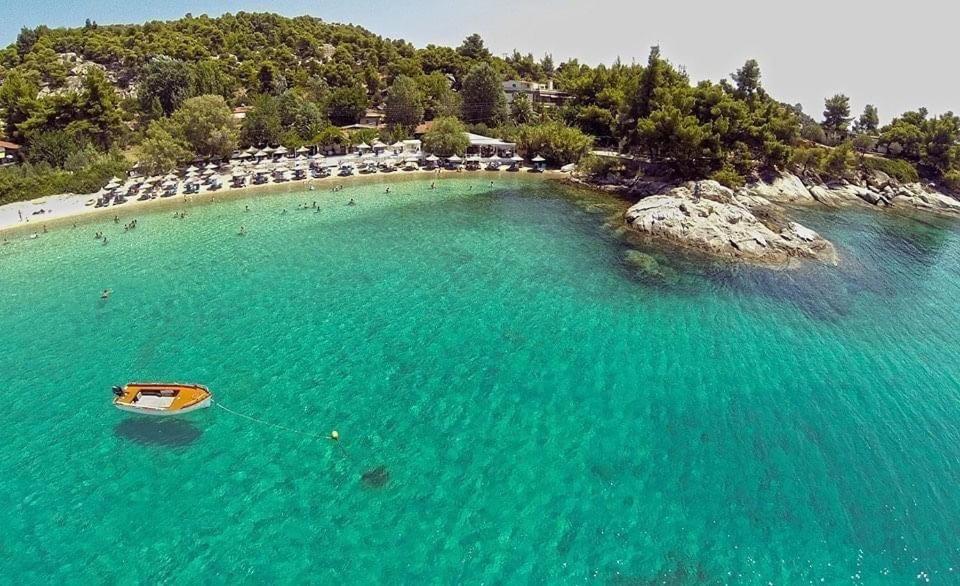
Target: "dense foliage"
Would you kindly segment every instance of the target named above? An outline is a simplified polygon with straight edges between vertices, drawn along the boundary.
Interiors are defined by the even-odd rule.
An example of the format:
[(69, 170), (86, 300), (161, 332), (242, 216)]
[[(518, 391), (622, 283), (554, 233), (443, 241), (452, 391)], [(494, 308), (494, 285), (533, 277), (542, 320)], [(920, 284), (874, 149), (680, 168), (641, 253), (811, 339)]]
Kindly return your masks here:
[[(23, 145), (24, 168), (6, 175), (50, 176), (50, 186), (72, 175), (90, 177), (92, 161), (114, 160), (121, 149), (150, 169), (165, 170), (190, 159), (225, 156), (236, 146), (340, 145), (353, 140), (372, 140), (368, 130), (352, 136), (336, 127), (357, 123), (368, 108), (381, 108), (389, 125), (378, 134), (389, 142), (408, 137), (421, 120), (436, 121), (425, 141), (438, 154), (461, 152), (465, 144), (451, 130), (465, 128), (519, 141), (520, 150), (558, 165), (577, 160), (594, 145), (632, 154), (677, 179), (711, 177), (736, 186), (764, 170), (787, 169), (824, 176), (841, 176), (857, 168), (882, 170), (903, 181), (922, 176), (950, 185), (958, 178), (960, 119), (951, 113), (931, 118), (924, 109), (906, 113), (881, 128), (878, 110), (871, 105), (854, 121), (847, 97), (840, 93), (825, 100), (821, 123), (796, 106), (779, 103), (764, 90), (759, 63), (750, 59), (727, 80), (691, 82), (684, 70), (668, 62), (654, 46), (645, 63), (589, 66), (572, 60), (556, 65), (549, 54), (539, 59), (516, 52), (504, 58), (491, 54), (479, 35), (470, 35), (456, 48), (431, 45), (419, 49), (402, 40), (385, 39), (356, 26), (328, 23), (317, 18), (241, 12), (214, 18), (188, 15), (180, 20), (144, 24), (24, 29), (15, 43), (0, 51), (0, 135)], [(553, 83), (570, 97), (556, 108), (516, 95), (508, 108), (501, 83), (505, 78)], [(46, 186), (38, 191), (24, 188), (18, 198), (50, 191)], [(244, 105), (242, 122), (234, 119), (230, 109)]]

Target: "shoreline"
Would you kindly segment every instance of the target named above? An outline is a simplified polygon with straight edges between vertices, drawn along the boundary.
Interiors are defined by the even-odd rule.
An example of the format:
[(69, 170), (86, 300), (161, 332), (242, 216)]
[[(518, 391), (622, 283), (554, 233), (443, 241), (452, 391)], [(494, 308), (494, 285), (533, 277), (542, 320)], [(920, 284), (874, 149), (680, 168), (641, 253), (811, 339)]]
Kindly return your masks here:
[[(439, 173), (435, 170), (397, 171), (392, 173), (356, 174), (345, 176), (332, 175), (322, 179), (294, 180), (263, 185), (229, 186), (230, 175), (226, 174), (220, 175), (224, 186), (216, 191), (204, 191), (186, 196), (180, 189), (176, 195), (145, 200), (130, 199), (124, 204), (98, 208), (86, 204), (89, 200), (97, 198), (97, 194), (61, 194), (10, 203), (0, 206), (0, 237), (40, 234), (45, 227), (50, 229), (81, 220), (93, 219), (98, 216), (111, 217), (134, 210), (141, 211), (179, 207), (201, 203), (216, 203), (218, 196), (231, 199), (245, 196), (266, 195), (303, 191), (308, 193), (311, 187), (316, 187), (315, 193), (329, 192), (330, 188), (342, 183), (358, 184), (410, 180), (461, 178), (481, 179), (507, 176), (546, 179), (558, 179), (568, 175), (552, 169), (542, 173), (531, 173), (529, 168), (525, 167), (518, 171), (456, 171), (444, 170)], [(51, 210), (43, 214), (34, 214), (38, 209)], [(17, 211), (24, 213), (22, 222)]]

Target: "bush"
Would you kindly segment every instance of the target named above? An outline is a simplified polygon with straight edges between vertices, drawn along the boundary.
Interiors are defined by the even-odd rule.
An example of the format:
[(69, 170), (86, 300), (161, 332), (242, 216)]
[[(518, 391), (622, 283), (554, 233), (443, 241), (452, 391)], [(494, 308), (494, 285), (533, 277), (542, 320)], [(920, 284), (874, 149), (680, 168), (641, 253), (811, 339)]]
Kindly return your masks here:
[(960, 170), (953, 169), (944, 174), (942, 182), (945, 187), (952, 191), (960, 191)]
[(594, 155), (587, 155), (581, 159), (577, 166), (577, 173), (583, 176), (594, 178), (599, 178), (604, 177), (610, 174), (618, 174), (625, 168), (620, 160), (612, 157), (602, 157)]
[(578, 129), (570, 127), (563, 123), (554, 121), (536, 125), (523, 125), (519, 127), (517, 135), (518, 149), (529, 157), (539, 155), (546, 159), (548, 164), (558, 166), (570, 163), (577, 163), (582, 157), (588, 153), (592, 145), (592, 138), (588, 136)]
[(902, 183), (908, 183), (917, 182), (919, 178), (916, 168), (910, 162), (900, 159), (890, 159), (878, 157), (865, 157), (862, 162), (863, 169), (880, 171), (892, 177)]
[(28, 163), (0, 168), (0, 205), (8, 203), (63, 193), (93, 193), (102, 187), (114, 176), (125, 176), (130, 164), (121, 155), (113, 153), (98, 156), (86, 166), (74, 172), (57, 169), (47, 164), (32, 165)]
[(832, 177), (837, 178), (842, 177), (852, 170), (856, 162), (856, 158), (852, 146), (849, 142), (845, 142), (828, 151), (824, 159), (824, 171)]
[(711, 174), (709, 178), (732, 190), (737, 190), (745, 185), (745, 180), (743, 176), (739, 174), (736, 170), (730, 167), (726, 167)]

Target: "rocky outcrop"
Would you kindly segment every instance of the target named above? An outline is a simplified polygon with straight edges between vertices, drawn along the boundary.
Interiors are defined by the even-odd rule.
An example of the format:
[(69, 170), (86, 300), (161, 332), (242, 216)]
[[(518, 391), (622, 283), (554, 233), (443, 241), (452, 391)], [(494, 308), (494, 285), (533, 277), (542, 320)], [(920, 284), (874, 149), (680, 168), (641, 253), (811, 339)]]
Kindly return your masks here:
[(754, 207), (751, 201), (757, 198), (775, 203), (801, 204), (814, 202), (833, 207), (864, 203), (872, 206), (919, 210), (960, 216), (960, 200), (919, 183), (901, 184), (895, 179), (880, 171), (870, 170), (851, 180), (824, 184), (815, 183), (808, 185), (796, 175), (783, 174), (768, 182), (756, 182), (737, 191), (736, 198), (748, 207)]
[(787, 202), (810, 203), (815, 201), (814, 197), (800, 178), (791, 174), (783, 174), (768, 182), (759, 181), (749, 185), (741, 191), (773, 201)]
[(783, 220), (762, 206), (760, 197), (746, 194), (752, 207), (730, 190), (713, 181), (702, 181), (689, 183), (643, 199), (629, 209), (626, 214), (627, 223), (641, 233), (667, 240), (720, 257), (733, 258), (766, 265), (784, 265), (797, 258), (818, 259), (827, 262), (836, 263), (835, 248), (815, 232), (796, 223)]

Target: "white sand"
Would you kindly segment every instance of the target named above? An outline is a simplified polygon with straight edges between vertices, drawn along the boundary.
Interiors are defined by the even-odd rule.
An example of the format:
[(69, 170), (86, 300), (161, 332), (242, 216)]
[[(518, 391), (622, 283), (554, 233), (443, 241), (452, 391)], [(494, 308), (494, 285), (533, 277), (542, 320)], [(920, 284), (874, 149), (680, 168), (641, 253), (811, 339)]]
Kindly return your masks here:
[[(215, 191), (207, 191), (204, 185), (199, 194), (183, 196), (183, 182), (179, 186), (177, 195), (164, 198), (158, 197), (140, 202), (134, 196), (122, 204), (99, 208), (87, 202), (95, 202), (99, 195), (95, 194), (63, 194), (7, 204), (0, 207), (0, 232), (18, 228), (23, 230), (40, 232), (45, 223), (94, 213), (111, 214), (124, 210), (164, 202), (183, 201), (185, 197), (192, 201), (196, 201), (228, 193), (299, 186), (307, 189), (311, 184), (321, 188), (326, 184), (332, 186), (342, 181), (360, 178), (379, 179), (386, 180), (397, 177), (429, 175), (438, 175), (435, 170), (421, 169), (417, 171), (406, 171), (398, 170), (391, 173), (359, 174), (344, 177), (335, 174), (323, 179), (309, 179), (253, 186), (248, 183), (246, 187), (234, 188), (230, 186), (232, 177), (229, 173), (220, 175), (222, 187)], [(468, 174), (478, 177), (491, 176), (495, 173), (482, 170), (460, 172), (444, 170), (438, 176), (443, 177), (452, 177)], [(44, 213), (34, 214), (42, 209)], [(526, 172), (528, 168), (523, 168), (521, 172)], [(503, 169), (499, 173), (507, 172)]]

